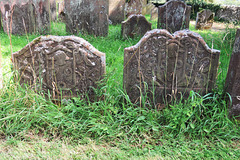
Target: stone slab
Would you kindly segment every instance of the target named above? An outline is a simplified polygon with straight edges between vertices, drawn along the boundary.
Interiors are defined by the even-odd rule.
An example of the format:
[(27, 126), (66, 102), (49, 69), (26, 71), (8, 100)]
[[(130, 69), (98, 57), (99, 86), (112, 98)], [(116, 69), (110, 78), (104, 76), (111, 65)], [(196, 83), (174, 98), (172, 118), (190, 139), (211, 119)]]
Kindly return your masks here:
[(122, 21), (124, 21), (124, 17), (125, 17), (124, 13), (125, 7), (125, 0), (109, 0), (109, 18), (111, 21), (113, 25), (120, 24), (121, 24)]
[[(240, 70), (239, 72), (240, 68), (240, 29), (238, 29), (236, 35), (235, 41), (231, 58), (229, 65), (226, 81), (225, 85), (226, 91), (226, 92), (230, 93), (232, 100), (232, 105), (230, 105), (230, 116), (240, 116)], [(237, 118), (240, 119), (240, 117)]]
[(180, 30), (187, 29), (189, 28), (190, 18), (191, 10), (191, 6), (186, 5), (185, 3), (179, 0), (171, 0), (167, 2), (162, 6), (159, 6), (158, 9), (158, 23), (157, 28), (166, 29), (170, 32), (173, 33)]
[(12, 59), (14, 68), (19, 74), (17, 81), (21, 84), (27, 84), (31, 87), (40, 92), (44, 91), (47, 95), (49, 92), (52, 98), (53, 99), (67, 98), (81, 96), (79, 97), (85, 98), (85, 95), (88, 94), (90, 100), (94, 100), (95, 95), (92, 88), (97, 86), (96, 82), (102, 78), (102, 76), (105, 72), (105, 54), (101, 52), (96, 49), (89, 43), (83, 39), (78, 37), (72, 36), (67, 36), (63, 37), (57, 36), (42, 36), (35, 39), (27, 45), (20, 51), (12, 54)]
[(124, 50), (124, 67), (123, 84), (132, 102), (136, 102), (140, 101), (140, 89), (143, 96), (148, 95), (147, 102), (157, 106), (174, 101), (180, 97), (187, 98), (191, 90), (204, 94), (210, 91), (214, 88), (219, 60), (220, 51), (209, 48), (203, 39), (199, 34), (186, 30), (178, 31), (171, 35), (167, 30), (159, 29), (155, 29), (146, 33), (142, 39), (135, 45)]
[(208, 9), (206, 9), (202, 10), (203, 11), (197, 13), (197, 15), (195, 29), (202, 30), (211, 29), (214, 21), (214, 15), (215, 15), (212, 11)]

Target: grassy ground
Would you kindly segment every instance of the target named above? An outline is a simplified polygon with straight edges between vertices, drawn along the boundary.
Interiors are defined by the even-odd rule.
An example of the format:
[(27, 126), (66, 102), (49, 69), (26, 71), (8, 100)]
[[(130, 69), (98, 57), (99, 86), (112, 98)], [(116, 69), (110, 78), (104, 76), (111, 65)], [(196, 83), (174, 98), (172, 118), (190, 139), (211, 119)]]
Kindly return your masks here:
[[(224, 93), (223, 88), (233, 44), (236, 29), (227, 29), (223, 32), (205, 31), (196, 31), (192, 25), (189, 29), (198, 32), (204, 38), (208, 45), (212, 48), (221, 50), (220, 64), (216, 86), (213, 92), (204, 96), (200, 96), (193, 91), (185, 102), (179, 102), (171, 105), (163, 110), (159, 110), (149, 109), (144, 107), (140, 108), (129, 102), (128, 97), (124, 92), (122, 88), (123, 70), (123, 52), (124, 48), (136, 44), (140, 38), (124, 40), (120, 37), (120, 25), (116, 26), (109, 26), (109, 37), (96, 37), (85, 35), (79, 35), (88, 41), (96, 48), (106, 54), (106, 65), (107, 69), (106, 82), (97, 93), (106, 96), (105, 100), (89, 104), (76, 97), (68, 101), (65, 100), (61, 105), (57, 105), (35, 93), (30, 89), (24, 89), (14, 82), (13, 82), (10, 59), (11, 55), (11, 46), (7, 35), (0, 30), (0, 36), (4, 82), (4, 86), (0, 93), (0, 159), (91, 159), (185, 159), (239, 159), (240, 155), (240, 147), (239, 143), (240, 135), (239, 121), (229, 119), (227, 105), (228, 96)], [(30, 35), (26, 36), (12, 36), (12, 48), (13, 52), (20, 50), (30, 41), (31, 41), (39, 35)], [(64, 25), (60, 23), (53, 23), (51, 34), (56, 35), (67, 35)], [(156, 22), (153, 22), (153, 28), (156, 28)]]

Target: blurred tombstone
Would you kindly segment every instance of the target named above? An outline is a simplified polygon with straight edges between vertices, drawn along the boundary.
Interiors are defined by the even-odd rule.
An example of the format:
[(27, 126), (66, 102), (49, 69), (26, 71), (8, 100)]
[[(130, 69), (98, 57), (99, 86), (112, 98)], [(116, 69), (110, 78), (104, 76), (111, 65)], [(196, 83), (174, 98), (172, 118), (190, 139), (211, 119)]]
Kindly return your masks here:
[(114, 25), (117, 24), (121, 24), (122, 21), (124, 21), (124, 16), (125, 18), (124, 14), (125, 0), (109, 0), (109, 18)]
[(13, 34), (17, 34), (22, 35), (28, 33), (35, 33), (36, 26), (35, 9), (35, 5), (34, 7), (33, 3), (29, 2), (24, 3), (20, 1), (17, 2), (13, 1), (12, 2), (6, 1), (1, 1), (0, 3), (2, 18), (2, 23), (4, 31), (4, 32)]
[(50, 0), (50, 8), (51, 14), (50, 12), (51, 21), (56, 21), (57, 19), (57, 5), (56, 0)]
[(64, 3), (65, 10), (64, 8), (65, 20), (66, 28), (67, 32), (74, 34), (82, 33), (86, 33), (91, 34), (97, 36), (107, 36), (108, 34), (108, 19), (109, 1), (107, 0), (80, 0), (82, 1), (76, 0), (65, 0)]
[(64, 12), (64, 1), (60, 1), (59, 3), (58, 1), (58, 20), (64, 22), (65, 13)]
[(130, 2), (126, 3), (126, 8), (125, 6), (126, 12), (126, 16), (128, 17), (133, 14), (141, 14), (142, 12), (142, 5), (141, 0), (130, 0)]
[(149, 4), (144, 5), (142, 9), (142, 15), (150, 15), (152, 11), (155, 7), (156, 6), (151, 3), (147, 3)]
[(189, 27), (191, 10), (191, 6), (188, 6), (183, 2), (179, 0), (171, 0), (167, 2), (162, 6), (159, 6), (158, 9), (158, 26), (156, 27), (163, 29), (167, 29), (169, 32), (174, 33), (174, 32), (179, 30), (188, 29)]
[(238, 116), (238, 119), (240, 119), (240, 80), (240, 70), (239, 72), (240, 64), (240, 29), (238, 29), (236, 35), (235, 41), (231, 58), (228, 70), (225, 86), (227, 92), (230, 93), (232, 101), (232, 105), (230, 107), (230, 116)]
[(199, 30), (207, 29), (211, 29), (214, 21), (214, 14), (211, 10), (207, 9), (206, 9), (202, 11), (197, 13), (196, 23), (195, 28)]
[(14, 69), (18, 71), (19, 75), (16, 80), (21, 84), (27, 84), (31, 87), (37, 91), (43, 91), (47, 94), (50, 93), (52, 99), (57, 99), (75, 97), (81, 96), (83, 99), (88, 94), (90, 100), (94, 100), (95, 95), (92, 87), (97, 87), (96, 82), (100, 80), (105, 72), (105, 53), (100, 52), (96, 49), (89, 43), (83, 39), (78, 37), (72, 36), (67, 36), (63, 37), (57, 36), (42, 36), (37, 38), (27, 45), (20, 51), (12, 54), (12, 58)]
[(151, 12), (151, 18), (149, 19), (153, 20), (158, 19), (158, 8), (156, 6)]
[(125, 38), (129, 37), (134, 38), (136, 36), (143, 36), (147, 31), (151, 30), (151, 26), (152, 24), (146, 20), (145, 16), (141, 15), (137, 15), (133, 14), (134, 15), (129, 16), (127, 20), (123, 22), (122, 23), (121, 32), (123, 37)]
[(199, 34), (186, 30), (179, 31), (172, 34), (166, 30), (162, 29), (155, 29), (146, 33), (140, 41), (134, 46), (124, 49), (124, 67), (123, 84), (132, 102), (137, 102), (141, 101), (140, 94), (145, 98), (146, 94), (149, 98), (145, 100), (155, 106), (161, 106), (165, 103), (171, 102), (177, 99), (187, 98), (191, 90), (204, 94), (210, 91), (214, 88), (219, 60), (220, 51), (209, 48), (203, 39)]

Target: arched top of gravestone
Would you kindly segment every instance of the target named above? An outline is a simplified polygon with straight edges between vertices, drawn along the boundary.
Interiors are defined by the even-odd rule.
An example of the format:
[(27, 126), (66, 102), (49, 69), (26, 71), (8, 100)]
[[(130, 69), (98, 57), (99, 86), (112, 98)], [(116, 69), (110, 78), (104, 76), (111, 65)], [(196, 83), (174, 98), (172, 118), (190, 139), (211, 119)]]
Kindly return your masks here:
[(20, 76), (18, 77), (20, 84), (26, 83), (32, 86), (38, 90), (44, 90), (46, 94), (50, 91), (51, 94), (54, 99), (60, 99), (55, 95), (61, 96), (61, 90), (62, 92), (62, 97), (65, 98), (76, 96), (89, 94), (90, 101), (94, 99), (94, 93), (91, 87), (95, 88), (97, 86), (96, 82), (103, 78), (103, 74), (105, 74), (105, 53), (100, 52), (84, 39), (74, 36), (42, 36), (35, 39), (21, 50), (17, 52), (12, 54), (13, 65), (15, 70), (17, 70)]
[(131, 21), (134, 21), (132, 20), (137, 19), (137, 21), (145, 21), (145, 23), (149, 24), (147, 25), (152, 25), (152, 23), (148, 22), (146, 18), (146, 17), (141, 14), (133, 14), (129, 16), (126, 20), (122, 22), (122, 24), (131, 23)]
[(189, 27), (191, 10), (191, 6), (189, 6), (184, 2), (180, 0), (170, 0), (163, 5), (158, 7), (158, 28), (165, 29), (166, 29), (170, 32), (173, 33), (179, 30), (188, 29)]
[(174, 32), (176, 33), (171, 34), (168, 30), (164, 29), (154, 29), (152, 30), (147, 32), (136, 45), (126, 48), (124, 49), (126, 50), (133, 51), (137, 49), (150, 39), (151, 37), (159, 35), (164, 35), (164, 36), (169, 38), (170, 39), (175, 39), (179, 40), (184, 38), (185, 37), (191, 37), (197, 39), (204, 47), (209, 53), (218, 54), (220, 54), (220, 51), (218, 50), (209, 48), (209, 47), (204, 40), (199, 34), (186, 29), (184, 30)]

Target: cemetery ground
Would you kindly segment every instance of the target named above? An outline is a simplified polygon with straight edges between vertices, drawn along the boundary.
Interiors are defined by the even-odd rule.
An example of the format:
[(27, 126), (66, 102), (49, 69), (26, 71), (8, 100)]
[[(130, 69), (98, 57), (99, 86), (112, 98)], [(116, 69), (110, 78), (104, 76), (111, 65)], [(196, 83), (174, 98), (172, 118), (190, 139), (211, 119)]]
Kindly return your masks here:
[[(121, 25), (113, 26), (110, 25), (108, 37), (95, 37), (87, 35), (78, 35), (90, 43), (100, 51), (106, 53), (106, 75), (103, 82), (99, 84), (99, 88), (95, 90), (101, 100), (94, 102), (87, 102), (77, 97), (67, 100), (62, 100), (62, 104), (55, 104), (50, 100), (43, 97), (29, 88), (19, 86), (18, 82), (14, 82), (11, 61), (11, 52), (17, 52), (39, 35), (11, 36), (11, 38), (1, 30), (0, 33), (0, 47), (1, 51), (4, 83), (0, 93), (0, 159), (121, 159), (206, 159), (239, 159), (240, 155), (240, 132), (239, 121), (228, 118), (228, 105), (229, 95), (224, 92), (224, 85), (235, 36), (236, 28), (228, 28), (222, 31), (196, 31), (192, 24), (189, 29), (199, 33), (211, 48), (221, 50), (220, 61), (216, 86), (212, 93), (202, 96), (197, 93), (191, 92), (189, 98), (184, 101), (175, 102), (165, 108), (149, 108), (143, 105), (139, 107), (130, 102), (129, 98), (123, 90), (123, 62), (124, 48), (135, 45), (141, 38), (129, 39), (124, 39), (120, 36), (121, 32)], [(51, 34), (62, 36), (67, 35), (64, 24), (60, 23), (52, 23)], [(156, 22), (153, 22), (153, 28), (156, 28)]]

